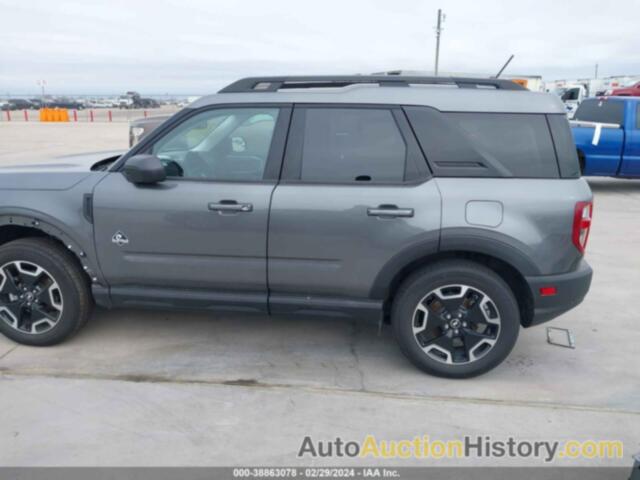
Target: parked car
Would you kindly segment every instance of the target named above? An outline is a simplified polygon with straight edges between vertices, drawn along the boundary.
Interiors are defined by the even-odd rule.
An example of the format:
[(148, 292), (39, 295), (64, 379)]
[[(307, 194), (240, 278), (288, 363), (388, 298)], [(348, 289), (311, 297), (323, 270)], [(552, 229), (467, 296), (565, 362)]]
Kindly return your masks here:
[[(583, 257), (591, 222), (592, 194), (586, 181), (580, 178), (577, 155), (562, 103), (556, 96), (531, 92), (508, 80), (451, 78), (350, 76), (257, 78), (240, 80), (177, 113), (124, 154), (75, 156), (55, 164), (0, 169), (0, 201), (5, 207), (0, 218), (0, 331), (17, 342), (32, 345), (56, 345), (79, 330), (89, 318), (92, 302), (107, 308), (124, 307), (182, 308), (296, 315), (311, 314), (362, 318), (390, 323), (403, 352), (419, 369), (445, 377), (468, 377), (488, 371), (504, 360), (515, 344), (520, 329), (547, 321), (578, 305), (589, 290), (592, 272)], [(460, 88), (437, 88), (443, 82)]]
[(578, 153), (582, 174), (588, 176), (611, 176), (633, 178), (640, 178), (640, 97), (604, 97), (585, 100), (578, 109), (571, 124), (574, 138)]
[(160, 106), (159, 102), (153, 99), (149, 98), (140, 98), (139, 103), (140, 108), (159, 108)]
[(560, 97), (564, 104), (568, 117), (572, 118), (575, 112), (583, 100), (588, 97), (588, 90), (583, 84), (570, 84), (558, 89), (556, 92)]
[(119, 97), (119, 108), (127, 109), (142, 108), (159, 108), (160, 104), (156, 100), (149, 98), (145, 98), (141, 97), (139, 93), (134, 91), (130, 91), (125, 94)]
[(32, 108), (37, 110), (41, 108), (42, 104), (42, 99), (40, 98), (32, 98), (29, 100), (30, 104), (31, 102)]
[(630, 86), (622, 88), (617, 88), (612, 90), (611, 93), (612, 96), (633, 96), (640, 97), (640, 81)]
[(81, 110), (85, 108), (84, 104), (76, 100), (71, 99), (63, 97), (57, 98), (45, 101), (45, 105), (47, 108), (51, 108), (72, 109)]
[(25, 110), (33, 108), (33, 104), (27, 100), (21, 99), (17, 99), (9, 99), (2, 107), (3, 110)]
[(154, 116), (137, 119), (130, 122), (129, 131), (129, 146), (131, 147), (166, 121), (172, 115), (156, 115)]

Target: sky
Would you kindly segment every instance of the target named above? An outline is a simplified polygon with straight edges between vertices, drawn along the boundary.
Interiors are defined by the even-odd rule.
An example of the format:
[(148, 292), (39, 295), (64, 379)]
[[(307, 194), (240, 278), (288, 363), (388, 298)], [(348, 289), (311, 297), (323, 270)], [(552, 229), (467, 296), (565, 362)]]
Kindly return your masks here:
[(640, 0), (625, 0), (620, 9), (608, 8), (609, 2), (585, 0), (432, 1), (428, 0), (111, 0), (0, 0), (0, 96), (39, 93), (38, 80), (45, 79), (48, 94), (118, 94), (131, 89), (147, 95), (199, 95), (214, 92), (239, 77), (261, 75), (372, 73), (391, 69), (433, 71), (435, 51), (435, 26), (438, 7), (446, 14), (441, 40), (440, 71), (495, 74), (512, 53), (515, 57), (505, 73), (543, 76), (547, 80), (594, 76), (595, 63), (599, 63), (599, 76), (640, 74)]

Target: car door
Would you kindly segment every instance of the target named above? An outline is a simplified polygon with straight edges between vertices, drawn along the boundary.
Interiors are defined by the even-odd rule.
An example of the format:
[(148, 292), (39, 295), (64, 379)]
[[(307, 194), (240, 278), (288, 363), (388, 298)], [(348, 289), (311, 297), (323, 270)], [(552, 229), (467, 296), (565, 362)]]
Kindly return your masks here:
[(396, 107), (335, 105), (295, 106), (281, 181), (274, 192), (269, 227), (268, 267), (271, 311), (275, 313), (316, 311), (349, 315), (372, 314), (380, 311), (386, 285), (392, 280), (386, 274), (414, 248), (426, 253), (437, 251), (440, 217), (440, 196), (402, 110)]
[(156, 155), (165, 167), (168, 179), (153, 185), (137, 185), (129, 182), (121, 171), (112, 172), (96, 186), (93, 199), (96, 246), (102, 271), (109, 284), (112, 301), (117, 304), (142, 304), (188, 306), (203, 308), (224, 306), (233, 308), (265, 310), (267, 305), (266, 272), (267, 224), (270, 200), (280, 170), (285, 138), (291, 109), (281, 105), (222, 107), (200, 111), (182, 118), (164, 133), (141, 144), (139, 153)]
[[(586, 157), (584, 175), (591, 175), (614, 176), (618, 174), (621, 164), (625, 139), (625, 133), (622, 127), (624, 123), (624, 102), (616, 99), (605, 98), (587, 99), (579, 107), (574, 117), (573, 132), (576, 144)], [(594, 126), (588, 124), (581, 126), (579, 121), (600, 123), (607, 125)]]
[(627, 104), (627, 111), (625, 115), (625, 141), (623, 159), (620, 172), (621, 176), (640, 177), (640, 101), (629, 101)]

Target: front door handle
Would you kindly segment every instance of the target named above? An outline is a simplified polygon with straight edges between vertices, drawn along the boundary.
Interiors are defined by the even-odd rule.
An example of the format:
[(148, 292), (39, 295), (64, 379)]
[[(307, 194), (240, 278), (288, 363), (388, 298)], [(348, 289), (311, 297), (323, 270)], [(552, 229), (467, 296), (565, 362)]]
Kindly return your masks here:
[(399, 217), (403, 217), (405, 218), (414, 216), (414, 208), (400, 208), (395, 205), (388, 205), (380, 205), (375, 208), (367, 208), (367, 215), (371, 216), (393, 218)]
[(253, 205), (250, 203), (239, 203), (234, 200), (221, 200), (220, 202), (208, 204), (208, 210), (215, 211), (223, 213), (227, 212), (234, 213), (247, 213), (253, 211)]

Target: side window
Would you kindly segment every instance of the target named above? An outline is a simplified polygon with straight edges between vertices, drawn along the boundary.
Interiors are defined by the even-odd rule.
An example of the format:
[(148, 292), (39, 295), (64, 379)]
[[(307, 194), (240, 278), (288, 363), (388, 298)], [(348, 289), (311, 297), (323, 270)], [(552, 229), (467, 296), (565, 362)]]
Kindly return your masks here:
[(230, 108), (209, 110), (198, 114), (183, 122), (154, 143), (149, 151), (162, 161), (169, 177), (227, 181), (251, 181), (262, 180), (279, 111), (279, 108)]
[(565, 114), (548, 114), (547, 118), (552, 135), (556, 151), (561, 177), (566, 178), (576, 178), (580, 176), (580, 169), (575, 142), (567, 118)]
[(615, 100), (597, 99), (590, 99), (582, 102), (576, 111), (573, 120), (578, 120), (602, 123), (609, 123), (622, 125), (624, 116), (624, 102)]
[(309, 108), (304, 111), (302, 134), (300, 179), (304, 181), (337, 183), (354, 182), (400, 182), (404, 181), (407, 147), (391, 111), (387, 109), (361, 108)]
[(510, 175), (515, 177), (548, 178), (558, 177), (558, 169), (555, 153), (545, 115), (531, 114), (505, 114), (449, 113), (448, 117), (457, 123), (462, 133), (482, 156), (498, 163), (508, 171)]
[(463, 177), (512, 177), (535, 178), (559, 178), (559, 172), (551, 136), (545, 115), (539, 114), (475, 113), (444, 113), (429, 107), (404, 107), (429, 163), (436, 176)]

